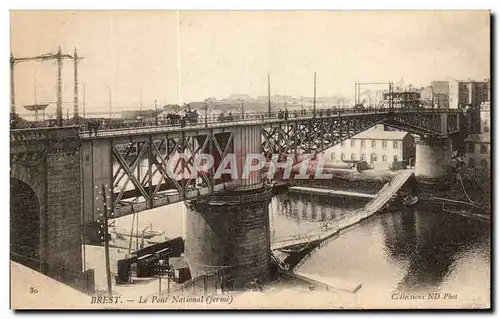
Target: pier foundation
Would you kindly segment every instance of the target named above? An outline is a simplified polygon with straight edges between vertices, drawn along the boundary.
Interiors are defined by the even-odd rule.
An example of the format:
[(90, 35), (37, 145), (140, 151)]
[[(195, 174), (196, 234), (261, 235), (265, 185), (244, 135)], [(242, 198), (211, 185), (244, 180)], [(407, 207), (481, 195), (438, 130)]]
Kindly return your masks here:
[(262, 282), (269, 280), (271, 259), (269, 212), (269, 204), (272, 197), (272, 191), (265, 189), (255, 191), (239, 192), (235, 191), (218, 196), (212, 196), (207, 200), (195, 200), (186, 202), (187, 211), (186, 226), (186, 248), (185, 253), (193, 278), (205, 274), (218, 272), (230, 288), (237, 289), (244, 288), (250, 281), (258, 279)]
[(443, 181), (451, 172), (452, 149), (450, 140), (446, 138), (446, 139), (435, 140), (431, 139), (421, 138), (417, 143), (416, 150), (415, 175), (418, 181), (431, 182), (433, 183)]

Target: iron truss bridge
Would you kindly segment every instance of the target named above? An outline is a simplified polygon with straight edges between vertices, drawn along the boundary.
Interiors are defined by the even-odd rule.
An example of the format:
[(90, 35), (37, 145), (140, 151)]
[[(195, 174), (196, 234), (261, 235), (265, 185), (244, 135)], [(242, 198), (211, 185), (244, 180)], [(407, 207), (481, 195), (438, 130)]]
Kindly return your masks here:
[[(245, 180), (232, 180), (230, 174), (214, 175), (226, 154), (234, 153), (238, 155), (238, 167), (242, 164), (241, 157), (248, 153), (258, 152), (268, 158), (277, 153), (281, 159), (292, 153), (297, 164), (305, 154), (317, 154), (377, 124), (383, 124), (428, 138), (443, 139), (459, 131), (460, 112), (453, 110), (378, 109), (359, 111), (337, 109), (331, 112), (291, 114), (286, 119), (275, 114), (245, 114), (243, 118), (236, 118), (231, 121), (209, 121), (202, 118), (198, 123), (181, 127), (177, 125), (163, 125), (144, 127), (125, 127), (100, 131), (90, 136), (88, 132), (80, 132), (82, 177), (83, 208), (86, 215), (93, 215), (103, 203), (96, 194), (96, 186), (105, 185), (111, 190), (110, 202), (115, 218), (141, 211), (203, 196), (210, 196), (215, 203), (218, 199), (227, 202), (244, 202), (253, 198), (253, 191), (261, 189), (265, 182), (259, 171)], [(11, 145), (24, 140), (43, 139), (43, 129), (11, 130)], [(214, 164), (210, 170), (200, 172), (195, 170), (195, 158), (200, 154), (210, 154), (214, 159)], [(236, 188), (246, 191), (234, 194), (224, 192)]]

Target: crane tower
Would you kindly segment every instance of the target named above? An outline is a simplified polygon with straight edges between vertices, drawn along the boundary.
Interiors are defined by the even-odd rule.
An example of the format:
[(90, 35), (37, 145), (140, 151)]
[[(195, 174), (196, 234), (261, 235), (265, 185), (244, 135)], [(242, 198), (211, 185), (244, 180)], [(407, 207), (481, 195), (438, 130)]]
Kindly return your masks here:
[(59, 46), (57, 53), (51, 53), (30, 57), (15, 58), (11, 52), (10, 62), (11, 70), (11, 115), (15, 115), (16, 113), (15, 91), (14, 76), (15, 64), (22, 62), (32, 61), (39, 62), (43, 62), (51, 60), (57, 60), (57, 84), (56, 88), (57, 102), (56, 101), (57, 109), (56, 113), (58, 125), (62, 126), (62, 77), (63, 59), (70, 59), (74, 61), (74, 117), (77, 121), (79, 117), (78, 94), (78, 61), (84, 58), (78, 56), (76, 48), (73, 55), (63, 54)]

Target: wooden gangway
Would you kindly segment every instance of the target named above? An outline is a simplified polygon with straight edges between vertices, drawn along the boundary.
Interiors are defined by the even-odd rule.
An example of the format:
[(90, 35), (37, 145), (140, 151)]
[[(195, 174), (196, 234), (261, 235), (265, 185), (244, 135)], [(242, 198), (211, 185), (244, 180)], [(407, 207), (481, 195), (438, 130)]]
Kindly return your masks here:
[(285, 249), (313, 243), (320, 242), (324, 241), (334, 236), (339, 232), (339, 228), (333, 228), (335, 229), (325, 230), (321, 232), (301, 234), (287, 237), (280, 239), (273, 243), (271, 245), (272, 250)]
[(353, 212), (350, 216), (337, 220), (333, 220), (327, 221), (327, 224), (335, 222), (335, 227), (331, 228), (324, 228), (308, 233), (278, 238), (271, 245), (272, 250), (291, 248), (312, 243), (320, 243), (334, 237), (338, 232), (359, 222), (367, 218), (381, 210), (386, 205), (388, 201), (392, 199), (413, 174), (413, 170), (409, 169), (400, 172), (388, 183), (384, 186), (372, 200), (362, 207)]
[[(297, 269), (318, 250), (339, 235), (340, 231), (353, 225), (367, 218), (381, 210), (397, 193), (414, 173), (413, 170), (404, 170), (399, 173), (379, 191), (375, 198), (361, 208), (355, 211), (350, 217), (341, 219), (340, 221), (336, 220), (336, 227), (329, 229), (323, 226), (319, 231), (280, 238), (272, 243), (271, 247), (273, 251), (272, 258), (281, 270), (283, 274), (296, 278), (313, 285), (328, 289), (342, 290), (355, 293), (362, 287), (361, 283), (350, 283), (338, 278), (323, 278), (309, 274), (298, 272)], [(279, 257), (279, 250), (288, 248), (301, 247), (299, 246), (310, 247), (315, 247), (294, 266), (287, 264), (283, 259)]]
[(364, 193), (348, 191), (333, 190), (320, 188), (305, 187), (299, 186), (294, 186), (289, 188), (289, 190), (293, 192), (304, 193), (323, 195), (338, 196), (353, 197), (369, 199), (372, 199), (376, 197), (376, 196), (377, 195)]

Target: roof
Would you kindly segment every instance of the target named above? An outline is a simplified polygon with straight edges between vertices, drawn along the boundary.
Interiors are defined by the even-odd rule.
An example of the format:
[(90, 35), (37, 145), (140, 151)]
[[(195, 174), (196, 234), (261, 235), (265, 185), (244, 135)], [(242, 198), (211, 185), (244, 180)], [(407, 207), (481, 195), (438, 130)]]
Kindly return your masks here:
[(470, 134), (465, 141), (466, 142), (485, 143), (490, 143), (490, 134), (488, 133), (485, 133), (481, 134)]
[(382, 140), (401, 140), (408, 134), (410, 134), (408, 132), (396, 131), (392, 131), (372, 130), (368, 130), (363, 132), (362, 132), (352, 137), (351, 139), (361, 139)]

